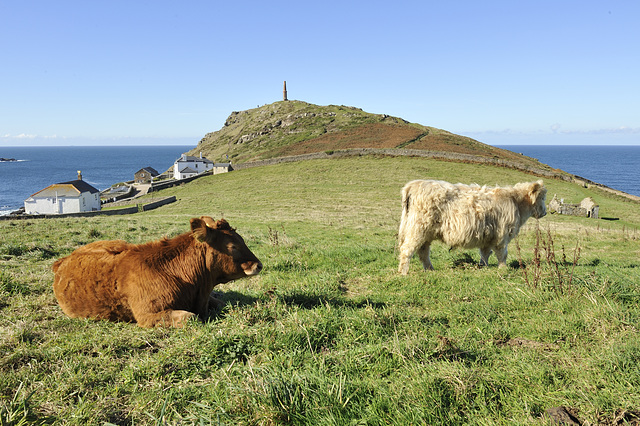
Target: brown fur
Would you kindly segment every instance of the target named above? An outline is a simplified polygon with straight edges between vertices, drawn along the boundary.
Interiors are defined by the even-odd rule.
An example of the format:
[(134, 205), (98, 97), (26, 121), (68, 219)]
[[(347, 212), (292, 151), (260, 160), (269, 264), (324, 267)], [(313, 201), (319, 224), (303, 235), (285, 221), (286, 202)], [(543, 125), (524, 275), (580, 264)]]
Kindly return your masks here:
[(55, 262), (53, 268), (55, 275), (53, 287), (55, 295), (62, 309), (68, 316), (134, 322), (143, 327), (164, 326), (183, 326), (188, 319), (197, 315), (202, 319), (206, 318), (210, 305), (219, 301), (209, 297), (215, 285), (244, 277), (258, 274), (262, 268), (262, 264), (224, 219), (215, 222), (211, 217), (191, 218), (191, 231), (173, 238), (136, 245), (119, 240), (95, 242), (79, 248), (70, 255)]

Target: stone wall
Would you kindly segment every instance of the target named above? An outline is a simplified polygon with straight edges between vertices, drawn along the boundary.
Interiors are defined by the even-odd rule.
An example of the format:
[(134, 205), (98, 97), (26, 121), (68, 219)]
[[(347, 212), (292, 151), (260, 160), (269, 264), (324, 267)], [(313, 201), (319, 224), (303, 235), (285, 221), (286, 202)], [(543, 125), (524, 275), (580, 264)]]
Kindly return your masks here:
[(587, 197), (577, 204), (569, 203), (565, 203), (563, 199), (558, 199), (557, 194), (555, 194), (548, 207), (549, 212), (559, 214), (586, 217), (597, 219), (599, 215), (599, 207), (591, 197)]
[(147, 192), (153, 192), (165, 189), (187, 183), (204, 176), (209, 176), (213, 174), (211, 170), (209, 170), (194, 176), (182, 179), (170, 179), (165, 181), (157, 182), (152, 183), (150, 187)]
[(36, 219), (45, 219), (69, 217), (85, 217), (105, 215), (121, 215), (132, 214), (140, 212), (152, 210), (167, 204), (173, 203), (177, 200), (175, 196), (170, 196), (146, 204), (140, 203), (126, 207), (117, 209), (65, 214), (49, 215), (29, 215), (25, 214), (19, 215), (12, 215), (0, 216), (0, 220), (13, 220)]
[(272, 165), (290, 162), (318, 159), (331, 159), (358, 156), (371, 155), (396, 156), (403, 156), (429, 158), (451, 161), (470, 163), (489, 164), (524, 171), (538, 176), (564, 180), (571, 180), (570, 175), (541, 169), (532, 167), (528, 167), (518, 163), (500, 159), (472, 155), (459, 153), (417, 150), (392, 148), (381, 149), (373, 148), (357, 148), (355, 149), (339, 150), (281, 157), (271, 159), (248, 162), (234, 165), (234, 170), (240, 170), (248, 168)]
[(487, 164), (522, 171), (536, 176), (576, 183), (585, 187), (596, 187), (604, 191), (615, 194), (640, 203), (640, 197), (617, 190), (570, 173), (542, 169), (535, 167), (529, 167), (518, 163), (500, 159), (459, 153), (418, 150), (391, 148), (387, 149), (365, 148), (354, 149), (339, 150), (274, 158), (238, 164), (234, 164), (234, 170), (240, 170), (255, 167), (266, 166), (290, 162), (318, 159), (327, 159), (369, 155), (398, 156), (403, 156), (440, 159), (438, 160), (480, 164)]

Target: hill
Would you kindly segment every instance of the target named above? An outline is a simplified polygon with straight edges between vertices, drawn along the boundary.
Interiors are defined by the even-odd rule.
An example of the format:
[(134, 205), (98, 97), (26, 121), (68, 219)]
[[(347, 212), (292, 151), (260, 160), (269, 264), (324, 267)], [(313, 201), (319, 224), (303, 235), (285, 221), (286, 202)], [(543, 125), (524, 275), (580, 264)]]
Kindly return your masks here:
[(476, 140), (433, 127), (408, 122), (404, 119), (383, 114), (373, 114), (354, 107), (330, 105), (321, 106), (299, 101), (281, 101), (244, 111), (232, 112), (221, 129), (206, 135), (189, 154), (196, 155), (202, 154), (213, 161), (231, 161), (237, 164), (288, 156), (343, 150), (368, 149), (408, 151), (421, 151), (450, 154), (472, 158), (497, 160), (523, 166), (530, 169), (541, 169), (548, 172), (552, 169), (534, 159), (482, 143)]

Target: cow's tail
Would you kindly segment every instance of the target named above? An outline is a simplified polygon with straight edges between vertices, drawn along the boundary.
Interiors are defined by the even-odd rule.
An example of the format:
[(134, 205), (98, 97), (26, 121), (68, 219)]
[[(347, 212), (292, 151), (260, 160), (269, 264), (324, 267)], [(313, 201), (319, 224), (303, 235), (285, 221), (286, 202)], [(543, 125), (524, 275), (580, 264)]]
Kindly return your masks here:
[(402, 189), (402, 212), (400, 225), (398, 233), (398, 245), (402, 247), (405, 237), (407, 224), (410, 206), (411, 198), (411, 192), (407, 185)]

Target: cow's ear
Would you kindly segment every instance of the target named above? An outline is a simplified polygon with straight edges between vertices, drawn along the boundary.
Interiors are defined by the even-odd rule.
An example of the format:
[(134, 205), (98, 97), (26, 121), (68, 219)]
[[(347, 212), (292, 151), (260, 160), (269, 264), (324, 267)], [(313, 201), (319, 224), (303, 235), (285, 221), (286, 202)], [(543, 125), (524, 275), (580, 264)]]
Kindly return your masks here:
[(544, 184), (542, 180), (538, 180), (538, 181), (532, 183), (530, 188), (529, 195), (531, 199), (532, 202), (534, 202), (542, 192), (546, 191), (544, 187)]
[(233, 230), (229, 224), (225, 219), (221, 219), (214, 223), (212, 218), (211, 220), (212, 224), (209, 224), (209, 227), (219, 230), (226, 230), (230, 231)]
[(197, 240), (201, 242), (205, 241), (207, 237), (208, 227), (206, 222), (201, 218), (194, 218), (190, 220), (191, 230), (194, 236)]

